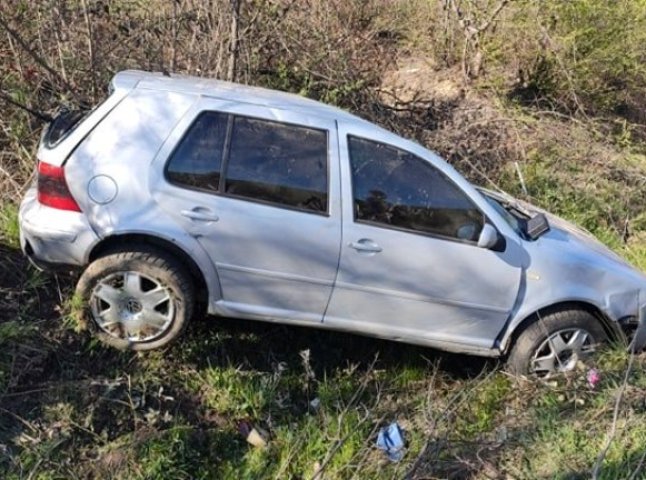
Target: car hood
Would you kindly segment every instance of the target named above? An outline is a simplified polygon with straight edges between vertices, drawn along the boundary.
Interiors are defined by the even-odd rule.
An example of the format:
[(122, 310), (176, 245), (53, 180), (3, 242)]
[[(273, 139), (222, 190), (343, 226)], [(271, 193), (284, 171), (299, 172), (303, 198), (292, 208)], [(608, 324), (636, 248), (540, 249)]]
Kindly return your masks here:
[(481, 189), (491, 195), (500, 197), (511, 203), (517, 205), (530, 214), (535, 213), (542, 213), (547, 217), (550, 229), (539, 238), (540, 243), (553, 243), (555, 247), (586, 261), (591, 264), (599, 264), (604, 263), (608, 266), (613, 266), (625, 271), (629, 269), (630, 275), (638, 277), (641, 282), (646, 282), (646, 276), (602, 243), (588, 231), (570, 222), (528, 202), (513, 197), (503, 192), (493, 192), (489, 190)]
[(543, 213), (547, 218), (551, 229), (538, 238), (540, 242), (549, 242), (562, 253), (578, 258), (589, 266), (601, 270), (608, 270), (618, 274), (631, 283), (638, 283), (641, 288), (646, 288), (646, 275), (598, 240), (595, 236), (586, 230), (558, 216), (544, 210), (534, 205), (520, 200), (515, 200), (529, 212)]
[(551, 231), (544, 236), (547, 238), (552, 238), (565, 241), (574, 245), (573, 246), (586, 250), (593, 254), (604, 257), (608, 260), (615, 262), (627, 267), (634, 268), (625, 260), (601, 242), (589, 232), (555, 215), (544, 212), (548, 219)]

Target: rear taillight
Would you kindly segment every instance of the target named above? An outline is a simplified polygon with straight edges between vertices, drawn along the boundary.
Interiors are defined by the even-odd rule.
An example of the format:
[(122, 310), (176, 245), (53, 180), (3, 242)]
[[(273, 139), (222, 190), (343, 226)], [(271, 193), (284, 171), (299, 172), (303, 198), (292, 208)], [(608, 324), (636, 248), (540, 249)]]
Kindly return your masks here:
[(77, 203), (71, 194), (67, 185), (63, 167), (59, 167), (39, 161), (38, 166), (38, 180), (37, 184), (38, 200), (41, 204), (54, 208), (64, 210), (80, 212), (81, 211)]

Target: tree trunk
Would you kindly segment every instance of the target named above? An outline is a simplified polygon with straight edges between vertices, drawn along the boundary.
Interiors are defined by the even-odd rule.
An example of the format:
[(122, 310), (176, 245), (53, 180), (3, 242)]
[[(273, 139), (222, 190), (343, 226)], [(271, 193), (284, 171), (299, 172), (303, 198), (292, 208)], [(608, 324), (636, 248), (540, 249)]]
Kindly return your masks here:
[(230, 38), (228, 70), (226, 79), (229, 81), (235, 81), (236, 77), (236, 69), (238, 53), (238, 42), (239, 20), (240, 8), (242, 0), (231, 0), (231, 7), (232, 13)]

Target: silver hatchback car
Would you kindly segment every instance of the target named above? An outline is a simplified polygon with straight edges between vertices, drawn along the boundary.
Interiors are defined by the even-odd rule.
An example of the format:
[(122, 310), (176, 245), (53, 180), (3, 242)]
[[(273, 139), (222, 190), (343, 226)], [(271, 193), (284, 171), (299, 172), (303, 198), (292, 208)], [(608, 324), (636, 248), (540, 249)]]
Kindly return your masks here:
[(433, 152), (339, 109), (290, 94), (212, 80), (128, 71), (115, 75), (109, 97), (91, 112), (62, 112), (44, 132), (38, 152), (38, 179), (20, 207), (21, 246), (35, 265), (83, 267), (76, 291), (86, 305), (87, 315), (100, 338), (113, 346), (142, 350), (161, 347), (177, 337), (197, 310), (217, 315), (347, 331), (458, 352), (506, 358), (512, 371), (542, 376), (570, 369), (600, 341), (629, 339), (636, 350), (646, 345), (646, 277), (580, 229), (511, 197), (476, 188)]

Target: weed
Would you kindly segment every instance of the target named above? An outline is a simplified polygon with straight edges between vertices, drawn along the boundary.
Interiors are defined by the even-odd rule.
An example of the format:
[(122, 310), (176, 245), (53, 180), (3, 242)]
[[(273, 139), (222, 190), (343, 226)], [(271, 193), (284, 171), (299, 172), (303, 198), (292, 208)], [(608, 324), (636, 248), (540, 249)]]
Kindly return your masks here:
[[(40, 126), (22, 110), (6, 105), (0, 127), (0, 478), (171, 478), (240, 479), (293, 478), (346, 479), (413, 478), (588, 478), (612, 420), (612, 408), (628, 360), (625, 352), (610, 348), (590, 363), (602, 374), (596, 390), (586, 386), (585, 368), (549, 384), (511, 379), (503, 373), (472, 367), (456, 372), (452, 364), (473, 364), (473, 359), (454, 357), (448, 362), (434, 352), (372, 340), (286, 327), (255, 327), (246, 322), (194, 323), (181, 343), (157, 352), (136, 354), (116, 352), (77, 332), (86, 328), (81, 301), (66, 282), (61, 289), (51, 276), (31, 269), (20, 255), (16, 200), (32, 173)], [(452, 5), (461, 6), (477, 28), (485, 22), (498, 2), (364, 1), (358, 2), (243, 2), (238, 78), (243, 82), (270, 86), (324, 100), (359, 113), (432, 147), (472, 178), (493, 183), (581, 225), (639, 268), (646, 269), (645, 156), (643, 120), (645, 11), (642, 0), (630, 0), (611, 7), (601, 0), (509, 2), (479, 38), (480, 74), (464, 79), (460, 68), (470, 40)], [(40, 110), (96, 102), (113, 71), (128, 67), (222, 76), (229, 44), (230, 2), (221, 0), (182, 2), (105, 2), (107, 7), (50, 8), (43, 3), (12, 0), (0, 16), (34, 52), (3, 30), (0, 79), (12, 98)], [(603, 464), (602, 478), (643, 478), (646, 408), (646, 356), (637, 357), (619, 414), (616, 437)], [(408, 449), (401, 464), (390, 463), (374, 446), (378, 430), (396, 419), (404, 429)], [(408, 61), (425, 70), (408, 69), (412, 92), (406, 99), (388, 87), (385, 73)], [(248, 445), (237, 427), (246, 421), (268, 433), (267, 448)], [(523, 175), (530, 196), (523, 193), (515, 162)]]
[(4, 242), (6, 245), (12, 248), (19, 248), (20, 244), (18, 220), (18, 210), (16, 205), (12, 203), (7, 203), (0, 205), (0, 241)]
[(86, 314), (86, 306), (81, 296), (76, 293), (74, 293), (64, 301), (61, 308), (63, 324), (69, 329), (73, 330), (76, 334), (87, 330), (88, 326)]
[(483, 382), (475, 385), (463, 407), (457, 413), (456, 429), (467, 438), (480, 435), (484, 432), (489, 432), (494, 423), (495, 418), (499, 413), (511, 388), (511, 382), (509, 378), (502, 374), (497, 374)]
[(15, 342), (30, 336), (34, 332), (35, 328), (33, 325), (27, 324), (14, 320), (0, 323), (0, 346), (7, 346), (11, 342)]

